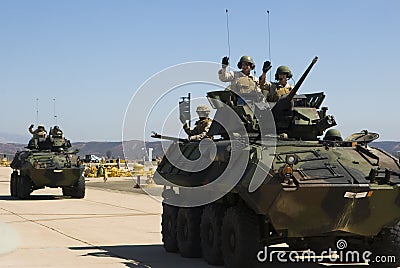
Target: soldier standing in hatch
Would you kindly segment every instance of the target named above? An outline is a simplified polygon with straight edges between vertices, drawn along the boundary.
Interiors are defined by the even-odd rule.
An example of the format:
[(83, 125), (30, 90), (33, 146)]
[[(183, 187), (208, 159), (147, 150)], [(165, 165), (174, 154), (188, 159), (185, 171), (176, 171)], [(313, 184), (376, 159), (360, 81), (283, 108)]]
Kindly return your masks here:
[(32, 124), (31, 124), (28, 130), (33, 136), (30, 140), (28, 144), (28, 148), (31, 149), (40, 149), (39, 146), (39, 142), (44, 142), (46, 138), (47, 134), (47, 132), (45, 129), (44, 125), (40, 124), (40, 126), (39, 124), (36, 130), (33, 130), (34, 125)]
[(229, 64), (229, 57), (223, 57), (222, 62), (222, 69), (219, 70), (218, 73), (220, 81), (225, 82), (231, 82), (230, 90), (236, 93), (248, 93), (256, 91), (260, 92), (258, 81), (257, 77), (254, 76), (249, 72), (255, 68), (254, 60), (249, 56), (242, 56), (238, 62), (237, 67), (242, 71), (227, 71), (226, 69)]
[(180, 122), (184, 123), (183, 128), (185, 132), (189, 135), (189, 140), (193, 141), (198, 140), (200, 140), (207, 137), (207, 133), (211, 125), (212, 121), (213, 120), (209, 118), (210, 111), (209, 107), (206, 105), (201, 105), (197, 107), (196, 111), (198, 115), (199, 119), (199, 120), (195, 122), (195, 127), (191, 130), (186, 122), (182, 117)]
[(286, 66), (279, 66), (276, 71), (275, 78), (276, 82), (270, 82), (266, 80), (266, 75), (267, 71), (271, 68), (271, 64), (269, 61), (265, 61), (263, 67), (263, 73), (259, 79), (260, 83), (260, 87), (263, 93), (267, 98), (267, 101), (272, 102), (276, 102), (280, 97), (288, 94), (293, 89), (293, 85), (289, 84), (288, 80), (292, 78), (292, 74), (290, 68)]
[(34, 125), (32, 123), (29, 128), (29, 132), (33, 135), (33, 139), (44, 138), (45, 138), (47, 134), (47, 130), (46, 132), (44, 125), (40, 124), (41, 125), (38, 125), (37, 129), (33, 131), (33, 129)]
[(50, 135), (54, 137), (54, 136), (62, 138), (63, 137), (63, 133), (61, 129), (60, 130), (59, 126), (55, 125), (57, 126), (54, 126), (54, 128), (50, 130)]

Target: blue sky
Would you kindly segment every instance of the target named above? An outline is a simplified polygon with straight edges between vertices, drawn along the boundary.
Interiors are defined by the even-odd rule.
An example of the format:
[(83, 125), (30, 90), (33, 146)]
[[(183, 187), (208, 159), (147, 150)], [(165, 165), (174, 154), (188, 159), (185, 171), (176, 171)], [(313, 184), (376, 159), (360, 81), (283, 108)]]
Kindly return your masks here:
[(325, 103), (338, 122), (338, 128), (344, 136), (366, 129), (380, 133), (380, 140), (400, 140), (398, 121), (398, 103), (400, 99), (398, 76), (400, 18), (398, 14), (400, 1), (387, 1), (254, 1), (250, 2), (228, 1), (103, 1), (99, 0), (69, 1), (44, 1), (0, 0), (0, 6), (0, 105), (2, 112), (0, 119), (0, 133), (29, 136), (27, 130), (29, 125), (36, 122), (36, 98), (39, 98), (39, 122), (49, 126), (54, 124), (53, 103), (55, 98), (57, 120), (68, 138), (74, 141), (116, 141), (121, 140), (124, 115), (131, 98), (137, 89), (152, 75), (170, 66), (190, 61), (211, 61), (219, 63), (222, 57), (228, 54), (225, 8), (229, 10), (229, 22), (232, 66), (244, 54), (252, 55), (256, 63), (256, 69), (259, 75), (263, 61), (269, 59), (266, 9), (270, 11), (272, 72), (280, 65), (289, 65), (297, 80), (315, 55), (320, 59), (302, 87), (301, 92), (324, 91), (327, 96)]

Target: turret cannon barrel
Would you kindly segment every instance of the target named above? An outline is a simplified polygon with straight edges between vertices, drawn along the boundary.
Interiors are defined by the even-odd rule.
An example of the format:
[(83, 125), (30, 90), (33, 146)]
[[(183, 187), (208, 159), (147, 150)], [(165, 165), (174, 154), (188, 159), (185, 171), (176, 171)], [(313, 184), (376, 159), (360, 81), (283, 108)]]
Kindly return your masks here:
[(299, 80), (294, 87), (286, 97), (288, 100), (292, 100), (293, 98), (297, 93), (300, 87), (304, 81), (305, 79), (308, 75), (312, 68), (318, 60), (318, 58), (316, 55), (308, 67)]

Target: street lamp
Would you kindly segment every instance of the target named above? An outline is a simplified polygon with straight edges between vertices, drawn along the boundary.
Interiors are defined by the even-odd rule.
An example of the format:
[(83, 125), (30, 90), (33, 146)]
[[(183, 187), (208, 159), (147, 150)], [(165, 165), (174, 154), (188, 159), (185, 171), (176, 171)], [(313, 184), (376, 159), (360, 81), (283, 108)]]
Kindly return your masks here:
[(145, 167), (145, 162), (146, 152), (146, 148), (142, 147), (141, 149), (143, 153), (143, 164)]

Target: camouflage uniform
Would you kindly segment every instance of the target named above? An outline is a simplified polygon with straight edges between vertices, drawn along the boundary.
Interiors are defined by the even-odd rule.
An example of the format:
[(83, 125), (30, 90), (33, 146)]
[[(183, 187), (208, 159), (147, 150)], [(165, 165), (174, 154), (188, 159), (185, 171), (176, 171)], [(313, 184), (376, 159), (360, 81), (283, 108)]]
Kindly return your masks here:
[(275, 102), (282, 96), (289, 94), (289, 92), (293, 89), (293, 85), (286, 83), (286, 85), (283, 85), (278, 82), (271, 82), (261, 79), (260, 80), (260, 87), (265, 97), (266, 96), (267, 97), (267, 101), (271, 102)]
[(56, 137), (61, 137), (59, 138), (63, 137), (63, 133), (61, 129), (57, 126), (55, 126), (52, 130), (51, 128), (50, 134), (51, 136)]
[(246, 75), (240, 71), (226, 71), (226, 68), (223, 68), (218, 71), (218, 73), (220, 81), (225, 82), (231, 82), (230, 88), (233, 92), (240, 93), (249, 93), (255, 91), (260, 91), (259, 87), (258, 78), (252, 75), (253, 74)]
[(46, 129), (45, 131), (44, 126), (42, 130), (39, 129), (39, 127), (35, 130), (33, 132), (33, 126), (32, 124), (29, 128), (29, 132), (32, 134), (34, 139), (45, 138), (47, 134)]
[(40, 145), (44, 143), (46, 139), (47, 133), (43, 125), (39, 125), (37, 129), (35, 130), (33, 130), (33, 126), (35, 125), (31, 125), (28, 130), (33, 136), (28, 143), (28, 147), (26, 148), (33, 149), (40, 149), (41, 147)]
[(50, 141), (51, 141), (53, 146), (57, 147), (61, 147), (65, 145), (65, 139), (63, 133), (63, 132), (58, 126), (54, 126), (54, 128), (50, 129)]
[[(289, 84), (287, 80), (292, 78), (292, 73), (289, 67), (283, 65), (278, 67), (275, 74), (275, 80), (278, 82), (272, 82), (266, 81), (266, 72), (271, 68), (270, 61), (265, 61), (263, 68), (263, 74), (259, 77), (260, 83), (260, 87), (265, 97), (267, 97), (267, 101), (272, 102), (276, 102), (281, 97), (289, 94), (292, 89), (293, 89), (293, 85)], [(282, 79), (286, 79), (285, 84), (282, 84), (281, 81)], [(280, 75), (286, 75), (286, 78), (283, 76)]]
[(189, 135), (189, 139), (192, 140), (200, 140), (206, 137), (206, 135), (211, 125), (212, 121), (213, 120), (207, 117), (206, 118), (202, 118), (195, 122), (195, 127), (191, 130), (188, 125), (187, 123), (183, 125), (183, 128), (185, 132)]

